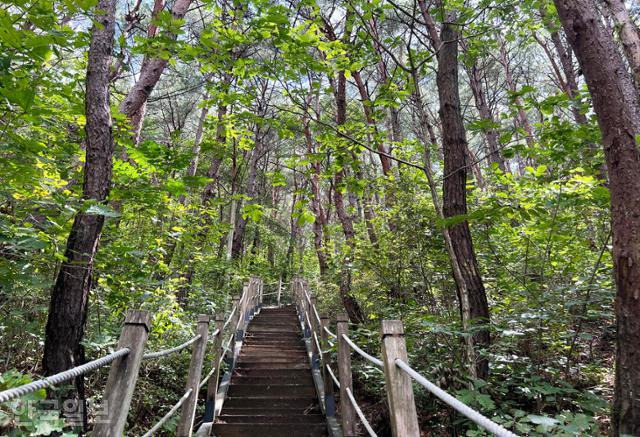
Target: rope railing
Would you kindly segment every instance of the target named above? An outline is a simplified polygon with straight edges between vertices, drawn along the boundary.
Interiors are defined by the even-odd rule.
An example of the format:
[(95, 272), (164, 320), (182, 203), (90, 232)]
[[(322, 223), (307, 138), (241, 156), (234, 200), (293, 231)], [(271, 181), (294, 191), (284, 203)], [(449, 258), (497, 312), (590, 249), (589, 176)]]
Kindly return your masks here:
[(42, 379), (17, 387), (0, 392), (0, 403), (8, 401), (45, 388), (49, 388), (95, 370), (111, 362), (120, 357), (124, 357), (130, 352), (130, 348), (123, 348), (110, 354), (87, 363)]
[[(352, 379), (351, 349), (384, 372), (392, 426), (394, 435), (410, 437), (418, 437), (420, 433), (411, 380), (415, 381), (450, 407), (482, 428), (499, 437), (515, 437), (516, 435), (460, 401), (456, 398), (433, 384), (409, 366), (402, 322), (383, 319), (381, 328), (382, 350), (382, 359), (367, 353), (348, 336), (348, 317), (341, 313), (337, 318), (337, 333), (332, 332), (327, 325), (327, 317), (319, 314), (315, 305), (316, 297), (308, 293), (306, 282), (297, 279), (292, 281), (291, 290), (303, 322), (312, 330), (308, 335), (313, 337), (312, 343), (319, 353), (322, 360), (321, 367), (324, 377), (324, 393), (325, 411), (334, 412), (333, 385), (340, 390), (340, 397), (342, 428), (345, 435), (356, 434), (355, 423), (357, 416), (370, 436), (377, 436), (353, 395)], [(337, 361), (339, 379), (331, 368), (329, 348), (323, 350), (321, 346), (334, 346), (330, 338), (337, 340)], [(319, 324), (313, 323), (312, 316)]]
[(190, 396), (193, 390), (190, 387), (185, 393), (173, 407), (146, 433), (141, 437), (149, 437), (153, 435), (156, 431), (160, 430), (165, 423), (177, 412), (184, 403)]
[(331, 331), (330, 332), (329, 328), (325, 327), (323, 328), (326, 333), (333, 338), (337, 338), (337, 335)]
[(516, 435), (460, 401), (456, 398), (435, 385), (413, 369), (407, 363), (397, 358), (394, 362), (396, 366), (404, 371), (422, 386), (446, 404), (460, 413), (478, 425), (490, 432), (499, 437), (516, 437)]
[(196, 335), (196, 336), (181, 344), (175, 347), (167, 349), (154, 352), (147, 353), (143, 355), (143, 360), (157, 359), (163, 357), (179, 352), (188, 347), (200, 339), (201, 337), (200, 335)]
[(372, 437), (377, 437), (377, 435), (366, 418), (366, 417), (357, 403), (350, 388), (346, 388), (346, 393), (351, 403), (362, 423), (368, 433)]
[(340, 388), (340, 383), (336, 376), (335, 375), (329, 364), (327, 363), (325, 366), (328, 372), (337, 388)]
[(367, 353), (363, 350), (350, 339), (347, 335), (343, 334), (342, 337), (352, 349), (358, 353), (361, 356), (370, 362), (376, 365), (376, 366), (383, 367), (383, 361)]
[[(97, 369), (111, 363), (104, 396), (105, 405), (109, 405), (106, 416), (94, 426), (93, 435), (100, 437), (110, 437), (116, 435), (123, 435), (129, 409), (142, 361), (165, 357), (191, 347), (192, 351), (185, 392), (175, 405), (144, 436), (149, 436), (161, 429), (172, 416), (181, 410), (179, 423), (176, 431), (176, 435), (191, 435), (199, 390), (207, 385), (207, 403), (211, 399), (215, 399), (218, 388), (218, 376), (217, 371), (228, 352), (233, 350), (232, 344), (237, 337), (237, 332), (244, 332), (246, 325), (262, 304), (263, 288), (260, 279), (254, 277), (246, 285), (241, 296), (235, 297), (229, 316), (223, 324), (223, 316), (216, 316), (217, 327), (210, 335), (209, 331), (211, 318), (207, 315), (199, 315), (197, 324), (196, 335), (178, 346), (153, 352), (144, 352), (151, 327), (151, 317), (147, 311), (128, 311), (118, 344), (118, 350), (108, 355), (46, 378), (0, 392), (0, 403), (10, 401), (38, 390), (51, 387)], [(201, 378), (209, 338), (215, 340), (213, 368), (205, 377)], [(226, 331), (231, 331), (227, 343), (223, 346), (223, 337)], [(113, 363), (119, 358), (127, 358)]]

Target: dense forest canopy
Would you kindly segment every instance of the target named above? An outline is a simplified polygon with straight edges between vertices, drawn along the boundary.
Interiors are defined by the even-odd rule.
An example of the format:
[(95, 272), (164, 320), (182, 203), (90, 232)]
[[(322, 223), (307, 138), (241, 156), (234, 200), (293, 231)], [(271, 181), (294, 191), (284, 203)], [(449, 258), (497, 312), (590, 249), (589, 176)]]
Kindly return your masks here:
[[(154, 316), (150, 344), (161, 348), (191, 336), (196, 314), (224, 312), (249, 276), (259, 276), (267, 283), (288, 283), (296, 276), (308, 278), (327, 314), (347, 313), (359, 342), (378, 351), (377, 329), (382, 318), (404, 321), (410, 358), (418, 370), (467, 403), (516, 433), (530, 435), (640, 435), (640, 157), (636, 143), (640, 130), (640, 36), (636, 6), (620, 0), (288, 0), (69, 0), (2, 1), (0, 5), (0, 390), (64, 370), (103, 354), (116, 344), (125, 309), (147, 309)], [(145, 429), (145, 414), (160, 407), (153, 399), (180, 397), (185, 358), (145, 364), (144, 396), (135, 397), (129, 420), (132, 431)], [(420, 425), (427, 435), (483, 435), (481, 430), (447, 410), (425, 392), (416, 392)], [(380, 435), (390, 434), (380, 372), (356, 360), (355, 384), (366, 399), (365, 412)], [(0, 405), (0, 430), (12, 436), (74, 429), (37, 411), (21, 422), (20, 401)], [(99, 373), (74, 384), (79, 397), (99, 401), (106, 374)]]

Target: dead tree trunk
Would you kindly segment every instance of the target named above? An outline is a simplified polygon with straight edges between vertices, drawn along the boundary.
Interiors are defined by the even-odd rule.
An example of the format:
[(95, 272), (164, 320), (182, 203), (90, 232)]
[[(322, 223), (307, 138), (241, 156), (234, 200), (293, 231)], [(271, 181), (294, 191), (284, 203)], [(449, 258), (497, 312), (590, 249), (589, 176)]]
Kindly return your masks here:
[(636, 139), (640, 131), (640, 102), (635, 88), (613, 38), (604, 28), (595, 6), (591, 0), (554, 0), (569, 41), (577, 57), (593, 99), (593, 104), (601, 131), (610, 180), (613, 245), (614, 274), (617, 291), (615, 310), (617, 322), (617, 340), (614, 401), (612, 424), (613, 430), (612, 435), (640, 435), (640, 345), (637, 340), (640, 336), (640, 245), (640, 155)]

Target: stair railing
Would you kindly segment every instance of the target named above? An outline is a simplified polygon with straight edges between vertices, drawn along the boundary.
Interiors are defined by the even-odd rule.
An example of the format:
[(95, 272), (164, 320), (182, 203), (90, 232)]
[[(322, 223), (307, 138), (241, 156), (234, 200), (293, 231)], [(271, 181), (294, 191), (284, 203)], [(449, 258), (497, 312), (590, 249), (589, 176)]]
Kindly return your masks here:
[[(336, 413), (336, 401), (334, 395), (334, 388), (339, 389), (339, 403), (342, 433), (346, 437), (357, 436), (356, 416), (371, 437), (378, 437), (358, 404), (353, 391), (351, 357), (352, 351), (379, 368), (384, 373), (386, 394), (391, 421), (392, 433), (394, 437), (419, 437), (420, 433), (413, 391), (413, 380), (425, 388), (443, 402), (486, 430), (499, 437), (515, 437), (516, 435), (463, 403), (453, 396), (438, 387), (409, 366), (403, 324), (398, 320), (383, 320), (380, 328), (382, 360), (362, 350), (348, 335), (349, 329), (349, 320), (347, 314), (338, 314), (336, 318), (336, 334), (330, 330), (329, 316), (317, 313), (317, 297), (309, 292), (307, 282), (299, 278), (294, 278), (291, 283), (291, 294), (305, 331), (305, 337), (311, 339), (312, 366), (315, 362), (320, 369), (323, 381), (323, 408), (327, 417), (334, 417)], [(330, 352), (337, 342), (337, 361), (332, 363)], [(332, 365), (337, 366), (337, 377), (332, 368)]]
[[(172, 407), (143, 437), (148, 437), (159, 431), (168, 420), (180, 410), (180, 418), (176, 432), (178, 436), (192, 436), (199, 391), (207, 384), (207, 390), (205, 400), (205, 422), (212, 422), (215, 415), (215, 403), (222, 364), (226, 357), (229, 365), (233, 367), (237, 355), (236, 341), (243, 337), (247, 324), (262, 305), (263, 290), (262, 280), (253, 276), (244, 287), (242, 295), (234, 298), (229, 315), (226, 320), (222, 314), (215, 314), (215, 331), (209, 335), (211, 316), (203, 314), (198, 316), (196, 328), (196, 335), (178, 346), (154, 352), (144, 352), (151, 326), (151, 318), (148, 311), (127, 310), (124, 323), (115, 352), (98, 359), (46, 378), (0, 392), (0, 403), (7, 402), (44, 388), (49, 388), (110, 364), (102, 409), (103, 414), (98, 415), (92, 436), (109, 437), (123, 435), (130, 406), (142, 361), (162, 358), (174, 354), (191, 347), (191, 359), (184, 394)], [(209, 339), (213, 345), (213, 357), (212, 368), (205, 378), (201, 378)], [(229, 337), (224, 345), (224, 338), (227, 333)]]

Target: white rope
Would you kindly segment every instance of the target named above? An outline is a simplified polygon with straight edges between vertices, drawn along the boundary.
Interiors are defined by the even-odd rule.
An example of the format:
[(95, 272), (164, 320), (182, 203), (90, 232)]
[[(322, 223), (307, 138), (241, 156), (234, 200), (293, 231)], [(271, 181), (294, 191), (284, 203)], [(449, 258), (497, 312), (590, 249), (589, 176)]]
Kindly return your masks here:
[(187, 391), (180, 399), (163, 418), (146, 433), (142, 437), (150, 437), (155, 432), (161, 428), (167, 421), (182, 405), (188, 398), (192, 391), (191, 387)]
[(120, 357), (126, 356), (130, 352), (130, 348), (122, 348), (115, 352), (103, 357), (65, 371), (56, 374), (40, 380), (36, 381), (0, 392), (0, 403), (8, 401), (17, 398), (44, 388), (51, 387), (97, 369), (111, 362)]
[(223, 331), (224, 331), (231, 321), (234, 315), (237, 308), (234, 306), (228, 318), (225, 322), (223, 326)]
[(408, 364), (399, 359), (395, 359), (395, 364), (429, 391), (445, 403), (478, 425), (495, 435), (501, 437), (517, 437), (517, 435), (511, 432), (460, 401), (456, 398), (441, 389), (411, 368)]
[(337, 388), (340, 388), (340, 383), (339, 381), (332, 370), (329, 364), (324, 365), (327, 369)]
[[(199, 389), (203, 389), (201, 388), (207, 383), (210, 378), (215, 372), (217, 368), (217, 366), (214, 366), (207, 376), (201, 381), (199, 385)], [(219, 363), (218, 364), (219, 366)]]
[(200, 334), (196, 335), (196, 336), (182, 344), (173, 348), (162, 350), (155, 352), (151, 352), (143, 355), (143, 360), (154, 359), (166, 356), (180, 351), (184, 349), (192, 344), (201, 338)]
[(377, 437), (377, 435), (371, 427), (368, 421), (361, 410), (354, 397), (350, 389), (346, 387), (346, 392), (349, 399), (360, 419), (363, 425), (371, 437)]
[(348, 345), (364, 358), (376, 365), (383, 368), (383, 362), (379, 359), (367, 353), (355, 344), (349, 337), (344, 334), (342, 334), (343, 339), (348, 343)]
[(215, 339), (216, 336), (221, 332), (220, 329), (216, 329), (211, 335), (211, 338), (214, 339)]
[(320, 345), (320, 343), (318, 340), (318, 338), (315, 332), (313, 332), (314, 341), (316, 345), (318, 352), (318, 354), (322, 354), (323, 353), (322, 348)]
[(325, 326), (324, 328), (323, 328), (326, 333), (333, 338), (337, 338), (337, 335), (332, 332), (328, 329), (329, 328)]
[(321, 319), (319, 315), (315, 306), (312, 306), (312, 309), (315, 317), (317, 321), (319, 326), (322, 324)]

